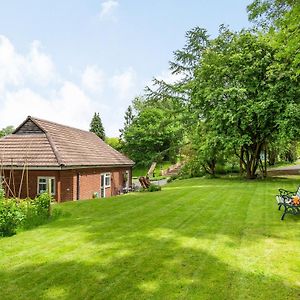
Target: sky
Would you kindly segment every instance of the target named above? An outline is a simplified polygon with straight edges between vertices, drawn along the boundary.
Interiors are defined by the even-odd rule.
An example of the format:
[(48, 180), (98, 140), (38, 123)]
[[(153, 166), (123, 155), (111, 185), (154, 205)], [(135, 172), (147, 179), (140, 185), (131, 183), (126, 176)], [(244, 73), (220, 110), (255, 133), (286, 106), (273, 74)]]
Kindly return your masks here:
[(184, 46), (186, 31), (196, 26), (205, 28), (212, 37), (216, 37), (220, 23), (227, 25), (234, 31), (250, 26), (247, 17), (246, 7), (252, 0), (93, 0), (11, 0), (0, 2), (0, 128), (10, 125), (18, 126), (28, 115), (87, 130), (94, 112), (99, 112), (107, 135), (111, 137), (119, 135), (119, 130), (123, 125), (125, 111), (135, 96), (142, 95), (146, 85), (150, 85), (153, 76), (171, 82), (174, 78), (168, 69), (168, 62), (172, 59), (174, 51)]

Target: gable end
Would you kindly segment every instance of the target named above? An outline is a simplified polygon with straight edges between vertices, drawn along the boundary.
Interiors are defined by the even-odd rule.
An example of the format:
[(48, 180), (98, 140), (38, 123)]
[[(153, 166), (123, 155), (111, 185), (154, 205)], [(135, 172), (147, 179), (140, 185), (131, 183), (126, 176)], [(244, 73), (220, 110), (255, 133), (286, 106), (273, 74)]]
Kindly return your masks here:
[(25, 122), (14, 131), (14, 134), (22, 135), (23, 134), (38, 134), (45, 133), (42, 129), (35, 124), (29, 117)]

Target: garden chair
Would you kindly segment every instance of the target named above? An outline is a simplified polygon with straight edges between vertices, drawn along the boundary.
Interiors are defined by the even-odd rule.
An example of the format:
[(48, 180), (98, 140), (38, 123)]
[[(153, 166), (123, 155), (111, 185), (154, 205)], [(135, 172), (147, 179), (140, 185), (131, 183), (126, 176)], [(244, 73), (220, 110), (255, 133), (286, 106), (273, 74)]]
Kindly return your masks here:
[(294, 191), (288, 191), (284, 189), (279, 189), (279, 195), (276, 195), (276, 198), (278, 206), (278, 210), (281, 210), (282, 205), (284, 208), (284, 212), (281, 218), (281, 220), (284, 220), (285, 215), (288, 213), (295, 215), (300, 214), (300, 205), (299, 203), (295, 203), (294, 197), (296, 196), (300, 198), (300, 185), (297, 190), (298, 191), (292, 192)]

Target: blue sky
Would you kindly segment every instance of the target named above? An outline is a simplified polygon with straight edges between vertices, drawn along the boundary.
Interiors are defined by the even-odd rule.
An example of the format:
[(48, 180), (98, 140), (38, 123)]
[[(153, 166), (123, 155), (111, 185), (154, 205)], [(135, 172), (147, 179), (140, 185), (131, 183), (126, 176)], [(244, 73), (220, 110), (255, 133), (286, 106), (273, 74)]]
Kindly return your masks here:
[(17, 126), (28, 115), (55, 121), (88, 130), (90, 119), (95, 111), (100, 113), (107, 135), (118, 136), (118, 129), (122, 127), (124, 113), (134, 96), (142, 94), (144, 86), (148, 84), (154, 76), (171, 81), (172, 77), (168, 72), (168, 61), (172, 59), (172, 52), (184, 45), (186, 31), (196, 26), (205, 27), (211, 36), (217, 36), (219, 24), (228, 24), (234, 31), (248, 26), (246, 7), (251, 1), (245, 0), (209, 0), (154, 0), (150, 1), (124, 0), (50, 0), (25, 0), (0, 1), (0, 128), (10, 124)]

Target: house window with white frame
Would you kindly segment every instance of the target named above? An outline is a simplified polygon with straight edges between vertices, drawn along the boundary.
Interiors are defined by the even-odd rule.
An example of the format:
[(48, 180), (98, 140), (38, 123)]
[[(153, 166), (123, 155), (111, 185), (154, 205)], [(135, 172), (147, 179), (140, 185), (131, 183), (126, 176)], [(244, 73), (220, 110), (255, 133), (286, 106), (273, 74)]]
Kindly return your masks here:
[(110, 173), (106, 173), (105, 176), (105, 187), (110, 187), (111, 185), (111, 174)]
[(55, 177), (38, 177), (37, 188), (37, 194), (41, 194), (45, 192), (47, 192), (51, 190), (51, 194), (54, 195), (55, 195)]

